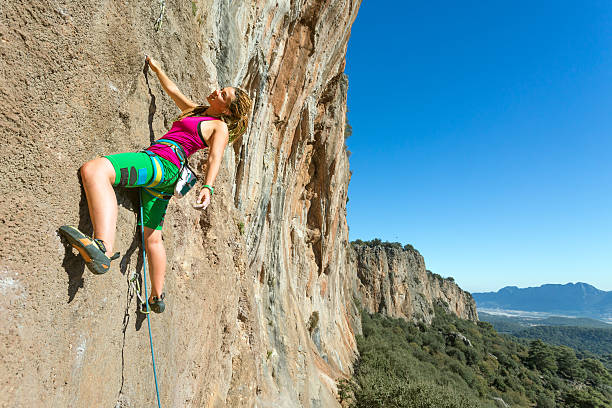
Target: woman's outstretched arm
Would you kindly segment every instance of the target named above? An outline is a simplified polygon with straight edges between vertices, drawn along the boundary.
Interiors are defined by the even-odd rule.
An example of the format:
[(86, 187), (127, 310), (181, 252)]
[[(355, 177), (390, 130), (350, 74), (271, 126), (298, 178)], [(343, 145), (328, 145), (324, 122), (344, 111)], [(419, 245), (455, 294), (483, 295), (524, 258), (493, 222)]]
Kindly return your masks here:
[(155, 72), (164, 90), (173, 100), (181, 111), (183, 112), (188, 109), (193, 108), (197, 106), (197, 104), (184, 95), (174, 83), (172, 80), (170, 80), (160, 67), (158, 63), (154, 60), (147, 56), (146, 59), (152, 71)]

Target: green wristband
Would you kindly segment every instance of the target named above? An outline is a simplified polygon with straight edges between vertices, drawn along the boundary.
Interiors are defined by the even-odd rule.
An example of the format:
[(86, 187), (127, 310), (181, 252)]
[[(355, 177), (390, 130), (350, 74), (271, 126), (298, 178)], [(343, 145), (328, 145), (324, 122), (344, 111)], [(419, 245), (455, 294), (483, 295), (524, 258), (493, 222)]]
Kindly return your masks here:
[(211, 196), (214, 195), (214, 189), (213, 187), (208, 185), (204, 185), (203, 188), (208, 188), (211, 193)]

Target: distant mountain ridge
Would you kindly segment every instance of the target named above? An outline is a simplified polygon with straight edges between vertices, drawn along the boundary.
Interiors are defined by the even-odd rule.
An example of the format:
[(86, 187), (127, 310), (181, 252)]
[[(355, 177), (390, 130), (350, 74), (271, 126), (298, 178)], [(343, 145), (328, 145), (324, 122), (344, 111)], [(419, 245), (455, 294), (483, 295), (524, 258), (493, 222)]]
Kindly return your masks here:
[(490, 309), (517, 310), (535, 312), (555, 313), (573, 316), (583, 316), (607, 319), (612, 318), (612, 291), (602, 291), (587, 283), (577, 282), (578, 283), (556, 284), (547, 284), (537, 287), (519, 288), (515, 286), (507, 286), (496, 292), (472, 293), (479, 309)]

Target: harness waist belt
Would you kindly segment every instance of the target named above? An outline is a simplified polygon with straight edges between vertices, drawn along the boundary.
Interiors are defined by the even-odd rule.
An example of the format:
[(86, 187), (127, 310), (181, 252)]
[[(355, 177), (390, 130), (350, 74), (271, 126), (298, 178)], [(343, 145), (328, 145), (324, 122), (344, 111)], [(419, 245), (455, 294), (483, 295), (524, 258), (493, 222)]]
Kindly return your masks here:
[(177, 156), (182, 166), (186, 160), (186, 155), (182, 147), (175, 141), (168, 139), (163, 139), (163, 138), (158, 140), (153, 144), (162, 144), (170, 147), (174, 152)]

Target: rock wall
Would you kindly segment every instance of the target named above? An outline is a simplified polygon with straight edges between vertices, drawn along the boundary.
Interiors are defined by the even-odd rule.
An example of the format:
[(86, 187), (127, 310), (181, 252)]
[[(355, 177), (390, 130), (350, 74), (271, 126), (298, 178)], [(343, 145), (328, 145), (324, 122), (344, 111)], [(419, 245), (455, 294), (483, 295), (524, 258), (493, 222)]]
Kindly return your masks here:
[(361, 303), (365, 309), (371, 313), (377, 312), (396, 317), (401, 317), (409, 320), (431, 322), (434, 316), (434, 303), (439, 302), (449, 311), (463, 319), (478, 321), (478, 317), (475, 302), (470, 293), (464, 291), (451, 279), (445, 279), (426, 270), (424, 259), (418, 251), (408, 246), (403, 248), (399, 245), (381, 245), (371, 246), (363, 244), (353, 244), (351, 253), (358, 279), (358, 291)]
[[(93, 406), (136, 407), (156, 405), (146, 326), (128, 282), (133, 273), (142, 269), (136, 225), (138, 198), (136, 192), (120, 188), (116, 192), (120, 208), (116, 246), (123, 256), (111, 272), (103, 276), (91, 275), (77, 255), (56, 235), (58, 226), (69, 223), (91, 232), (84, 193), (77, 172), (82, 163), (105, 154), (139, 150), (164, 133), (179, 112), (150, 72), (143, 71), (144, 53), (153, 56), (187, 96), (200, 101), (215, 87), (240, 84), (254, 97), (254, 111), (248, 133), (225, 153), (212, 205), (203, 213), (192, 209), (188, 199), (172, 201), (166, 217), (164, 240), (168, 253), (167, 312), (151, 317), (162, 407), (334, 407), (335, 379), (349, 374), (356, 350), (353, 330), (360, 330), (352, 295), (355, 284), (346, 267), (347, 231), (345, 209), (349, 173), (344, 141), (347, 80), (343, 73), (347, 42), (360, 0), (169, 1), (97, 1), (13, 0), (0, 6), (0, 134), (2, 138), (0, 184), (5, 198), (0, 205), (0, 328), (1, 338), (0, 407)], [(190, 159), (192, 165), (205, 163), (204, 153)]]

